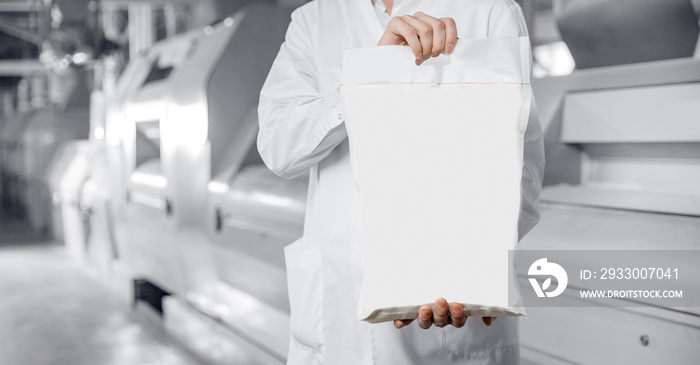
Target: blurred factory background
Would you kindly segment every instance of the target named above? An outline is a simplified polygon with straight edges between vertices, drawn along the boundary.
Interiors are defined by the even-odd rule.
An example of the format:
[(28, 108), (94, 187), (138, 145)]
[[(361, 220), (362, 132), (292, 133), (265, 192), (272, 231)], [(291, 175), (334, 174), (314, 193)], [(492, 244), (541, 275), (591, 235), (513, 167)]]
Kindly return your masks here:
[[(287, 29), (291, 11), (306, 1), (218, 0), (1, 0), (0, 11), (0, 364), (284, 364), (288, 346), (289, 305), (282, 248), (302, 234), (307, 186), (305, 179), (281, 180), (265, 168), (256, 149), (258, 94)], [(700, 93), (699, 0), (520, 0), (531, 35), (535, 60), (534, 88), (545, 136), (547, 162), (541, 222), (519, 246), (524, 249), (700, 249)], [(523, 364), (660, 364), (673, 353), (675, 364), (700, 364), (700, 309), (636, 308), (533, 308), (521, 326)]]

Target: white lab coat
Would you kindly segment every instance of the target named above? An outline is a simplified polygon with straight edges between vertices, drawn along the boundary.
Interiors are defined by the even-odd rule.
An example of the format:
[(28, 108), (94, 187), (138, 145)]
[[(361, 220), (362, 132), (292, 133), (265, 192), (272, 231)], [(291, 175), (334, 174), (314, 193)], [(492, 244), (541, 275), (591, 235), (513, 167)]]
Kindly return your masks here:
[[(398, 331), (389, 323), (371, 325), (357, 320), (357, 305), (362, 279), (358, 233), (358, 193), (354, 184), (343, 117), (343, 102), (340, 91), (340, 69), (343, 49), (375, 46), (384, 31), (370, 0), (316, 0), (294, 11), (286, 37), (261, 93), (259, 108), (260, 131), (258, 138), (258, 148), (267, 166), (278, 175), (287, 178), (310, 173), (310, 184), (303, 238), (285, 249), (291, 309), (291, 334), (288, 364), (313, 365), (376, 364), (380, 365), (439, 364), (517, 364), (519, 358), (518, 335), (518, 318), (500, 317), (488, 328), (477, 318), (469, 318), (466, 327), (422, 330), (416, 323)], [(526, 30), (521, 10), (513, 0), (404, 0), (396, 15), (412, 14), (418, 11), (437, 17), (452, 17), (456, 21), (459, 38), (526, 35)], [(541, 186), (544, 159), (541, 129), (532, 114), (525, 137), (525, 162), (522, 181), (522, 199), (519, 229), (521, 237), (534, 226), (539, 217), (537, 203)]]

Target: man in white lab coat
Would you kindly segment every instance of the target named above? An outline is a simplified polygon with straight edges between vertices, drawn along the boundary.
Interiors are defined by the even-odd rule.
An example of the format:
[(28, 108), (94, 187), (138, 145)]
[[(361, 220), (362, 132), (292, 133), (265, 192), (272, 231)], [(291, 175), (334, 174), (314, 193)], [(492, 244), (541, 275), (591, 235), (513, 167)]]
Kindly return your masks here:
[[(374, 364), (389, 365), (422, 364), (517, 364), (519, 360), (518, 333), (518, 317), (501, 317), (491, 323), (490, 319), (468, 318), (465, 325), (461, 306), (450, 305), (443, 299), (436, 301), (434, 311), (428, 306), (423, 306), (417, 324), (399, 321), (373, 325), (357, 320), (357, 305), (362, 279), (358, 233), (358, 195), (352, 175), (340, 87), (340, 66), (344, 49), (392, 44), (411, 46), (418, 63), (443, 51), (451, 52), (458, 37), (462, 39), (497, 36), (522, 36), (527, 34), (520, 7), (511, 0), (316, 0), (294, 11), (286, 37), (261, 93), (259, 108), (260, 127), (258, 148), (267, 166), (280, 176), (287, 178), (309, 173), (310, 181), (304, 236), (285, 249), (289, 288), (292, 326), (288, 364), (314, 365)], [(521, 237), (535, 225), (539, 217), (537, 203), (541, 187), (544, 159), (542, 135), (538, 121), (533, 111), (526, 131), (519, 231)], [(376, 68), (393, 67), (376, 59)]]

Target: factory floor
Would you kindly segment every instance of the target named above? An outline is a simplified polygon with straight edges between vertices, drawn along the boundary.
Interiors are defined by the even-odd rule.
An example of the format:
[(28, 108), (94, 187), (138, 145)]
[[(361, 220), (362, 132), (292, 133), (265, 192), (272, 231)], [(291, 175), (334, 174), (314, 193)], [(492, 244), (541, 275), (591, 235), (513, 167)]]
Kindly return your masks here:
[(88, 270), (69, 258), (61, 245), (48, 241), (38, 234), (31, 233), (26, 224), (0, 213), (0, 365), (138, 365), (145, 364), (172, 365), (192, 365), (199, 364), (166, 336), (158, 325), (144, 319), (126, 303), (90, 274)]

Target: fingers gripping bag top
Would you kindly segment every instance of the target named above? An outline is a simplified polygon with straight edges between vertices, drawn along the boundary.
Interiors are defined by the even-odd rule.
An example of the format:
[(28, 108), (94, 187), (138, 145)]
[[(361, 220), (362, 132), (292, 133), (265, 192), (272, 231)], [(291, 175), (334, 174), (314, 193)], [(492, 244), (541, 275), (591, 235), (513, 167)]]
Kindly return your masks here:
[(530, 79), (530, 46), (527, 37), (495, 37), (477, 39), (459, 40), (452, 55), (443, 54), (418, 66), (408, 46), (382, 46), (344, 51), (342, 80), (351, 158), (355, 180), (360, 196), (360, 229), (364, 275), (358, 310), (358, 318), (372, 323), (416, 318), (420, 306), (444, 297), (450, 302), (461, 302), (468, 316), (525, 315), (518, 301), (508, 302), (520, 296), (510, 280), (508, 251), (517, 245), (524, 136), (528, 120), (531, 94)]

